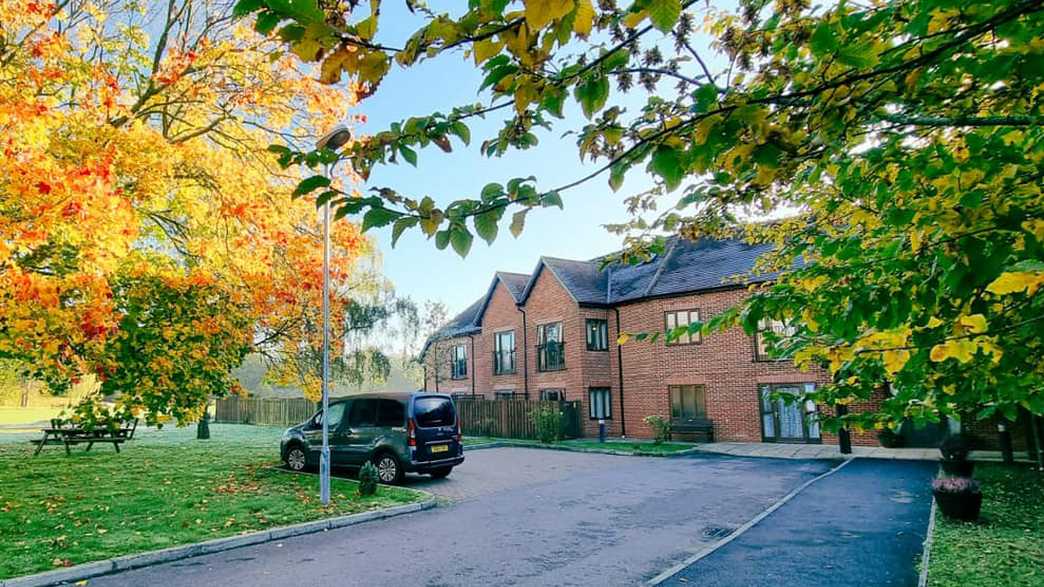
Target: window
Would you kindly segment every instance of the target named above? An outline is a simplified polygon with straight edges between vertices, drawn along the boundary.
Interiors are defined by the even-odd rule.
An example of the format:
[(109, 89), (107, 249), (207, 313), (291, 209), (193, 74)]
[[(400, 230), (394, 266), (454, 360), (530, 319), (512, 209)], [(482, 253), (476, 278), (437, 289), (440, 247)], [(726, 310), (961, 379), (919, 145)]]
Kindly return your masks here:
[(372, 427), (376, 425), (377, 408), (378, 400), (372, 399), (361, 399), (352, 401), (349, 413), (349, 428)]
[(537, 330), (538, 371), (551, 371), (565, 369), (565, 362), (564, 343), (562, 339), (562, 322), (538, 325)]
[(607, 321), (600, 319), (586, 319), (587, 345), (587, 350), (594, 351), (608, 351), (608, 338)]
[(520, 399), (524, 399), (524, 394), (517, 392), (513, 390), (496, 390), (495, 393), (495, 399), (502, 400)]
[(453, 347), (451, 353), (451, 379), (462, 379), (467, 377), (467, 348), (465, 344), (458, 344)]
[[(337, 402), (329, 405), (329, 429), (332, 430), (336, 429), (342, 422), (347, 404), (346, 402)], [(321, 410), (314, 418), (314, 427), (322, 427), (323, 413)]]
[(540, 391), (540, 399), (543, 401), (565, 401), (565, 389), (554, 388), (552, 389), (544, 389)]
[(816, 405), (812, 400), (802, 398), (815, 391), (815, 385), (811, 383), (803, 384), (764, 384), (759, 386), (760, 405), (763, 439), (768, 442), (804, 442), (819, 443), (821, 438)]
[(382, 427), (403, 427), (405, 424), (405, 408), (404, 404), (396, 400), (391, 400), (384, 399), (377, 400), (378, 404), (377, 413), (377, 426)]
[[(665, 312), (665, 328), (667, 333), (677, 327), (684, 326), (694, 323), (700, 322), (700, 313), (698, 309), (692, 309), (688, 310), (682, 310)], [(701, 342), (701, 336), (698, 332), (693, 334), (686, 333), (667, 343), (669, 345), (673, 345), (696, 344)]]
[(466, 393), (452, 393), (451, 396), (454, 401), (461, 400), (480, 400), (485, 399), (485, 396), (480, 394)]
[(495, 375), (516, 373), (516, 367), (515, 332), (511, 331), (499, 332), (494, 334), (493, 369)]
[(671, 418), (681, 420), (706, 419), (705, 388), (701, 385), (669, 385), (668, 389), (671, 403)]
[(414, 400), (414, 419), (418, 427), (425, 428), (454, 425), (455, 421), (455, 410), (452, 402), (449, 398), (434, 396), (422, 396)]
[(768, 337), (762, 335), (763, 332), (769, 331), (773, 334), (769, 335), (776, 340), (785, 339), (796, 334), (796, 327), (783, 320), (768, 319), (764, 319), (759, 322), (758, 330), (755, 334), (755, 359), (759, 361), (763, 361), (786, 360), (788, 357), (784, 355), (771, 356), (769, 352)]
[(610, 388), (589, 388), (589, 413), (591, 419), (611, 419)]

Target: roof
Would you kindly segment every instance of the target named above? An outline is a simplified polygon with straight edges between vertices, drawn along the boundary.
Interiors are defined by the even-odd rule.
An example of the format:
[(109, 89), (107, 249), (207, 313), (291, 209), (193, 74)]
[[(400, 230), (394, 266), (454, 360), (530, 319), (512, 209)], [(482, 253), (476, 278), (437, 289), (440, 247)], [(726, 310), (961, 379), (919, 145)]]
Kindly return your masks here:
[(424, 352), (434, 340), (473, 334), (480, 331), (482, 316), (498, 283), (503, 283), (518, 305), (525, 304), (543, 270), (548, 270), (578, 304), (590, 306), (608, 306), (636, 301), (646, 298), (679, 295), (765, 281), (773, 278), (775, 274), (752, 274), (757, 258), (773, 248), (768, 244), (752, 244), (736, 239), (709, 239), (689, 240), (675, 236), (668, 239), (664, 252), (643, 263), (635, 265), (613, 263), (603, 266), (605, 257), (588, 260), (571, 260), (545, 256), (541, 258), (531, 275), (497, 271), (485, 295), (455, 317), (425, 343)]

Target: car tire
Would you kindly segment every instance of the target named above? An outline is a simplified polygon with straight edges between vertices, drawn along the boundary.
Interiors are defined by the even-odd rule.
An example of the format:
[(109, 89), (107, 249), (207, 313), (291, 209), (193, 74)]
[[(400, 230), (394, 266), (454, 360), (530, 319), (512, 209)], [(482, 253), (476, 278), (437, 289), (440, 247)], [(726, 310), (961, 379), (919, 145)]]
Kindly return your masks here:
[(376, 454), (371, 460), (378, 472), (378, 479), (381, 483), (391, 485), (397, 485), (401, 483), (404, 477), (404, 470), (398, 458), (390, 452), (386, 451)]
[(440, 479), (447, 477), (452, 471), (453, 467), (439, 467), (441, 468), (434, 469), (430, 471), (431, 478)]
[(307, 470), (308, 466), (307, 452), (303, 446), (299, 444), (292, 444), (287, 450), (284, 462), (289, 469), (296, 472), (301, 472)]

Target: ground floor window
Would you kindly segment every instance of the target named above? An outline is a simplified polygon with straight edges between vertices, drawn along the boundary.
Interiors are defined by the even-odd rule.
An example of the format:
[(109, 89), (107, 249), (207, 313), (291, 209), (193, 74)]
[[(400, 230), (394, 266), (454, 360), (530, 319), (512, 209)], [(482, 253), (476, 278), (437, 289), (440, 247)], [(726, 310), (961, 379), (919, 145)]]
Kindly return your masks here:
[(524, 394), (513, 390), (496, 390), (495, 393), (495, 399), (501, 400), (520, 399), (524, 399)]
[(668, 389), (671, 403), (671, 419), (684, 421), (689, 420), (706, 419), (706, 398), (704, 385), (669, 385)]
[(819, 442), (821, 437), (815, 402), (799, 399), (804, 395), (815, 390), (815, 385), (811, 383), (805, 384), (764, 384), (759, 387), (759, 394), (763, 439), (768, 442)]
[(565, 390), (560, 388), (552, 388), (548, 389), (542, 389), (540, 392), (540, 399), (544, 401), (565, 401)]
[(589, 388), (589, 414), (591, 419), (611, 419), (610, 388)]
[(471, 393), (452, 393), (451, 396), (454, 400), (477, 399), (485, 399), (483, 395)]

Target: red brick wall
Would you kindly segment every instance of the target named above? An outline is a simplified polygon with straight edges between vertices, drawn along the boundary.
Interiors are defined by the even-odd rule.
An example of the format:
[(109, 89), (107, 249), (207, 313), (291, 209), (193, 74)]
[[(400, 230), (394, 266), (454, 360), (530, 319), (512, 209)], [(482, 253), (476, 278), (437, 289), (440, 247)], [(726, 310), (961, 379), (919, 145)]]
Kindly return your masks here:
[[(495, 391), (502, 390), (524, 393), (523, 374), (523, 360), (522, 349), (524, 348), (522, 314), (516, 306), (514, 299), (503, 284), (499, 280), (482, 319), (482, 334), (476, 336), (476, 393), (483, 394), (492, 400)], [(516, 374), (494, 375), (493, 368), (494, 334), (502, 331), (514, 331), (516, 350)]]
[[(476, 372), (473, 368), (471, 341), (469, 337), (464, 336), (437, 341), (430, 347), (425, 357), (425, 390), (449, 394), (458, 393), (471, 393), (472, 388), (471, 381)], [(452, 348), (458, 344), (465, 344), (468, 354), (468, 370), (467, 377), (460, 379), (452, 379), (450, 361)], [(476, 335), (475, 351), (480, 350)], [(476, 394), (478, 389), (476, 384)]]

